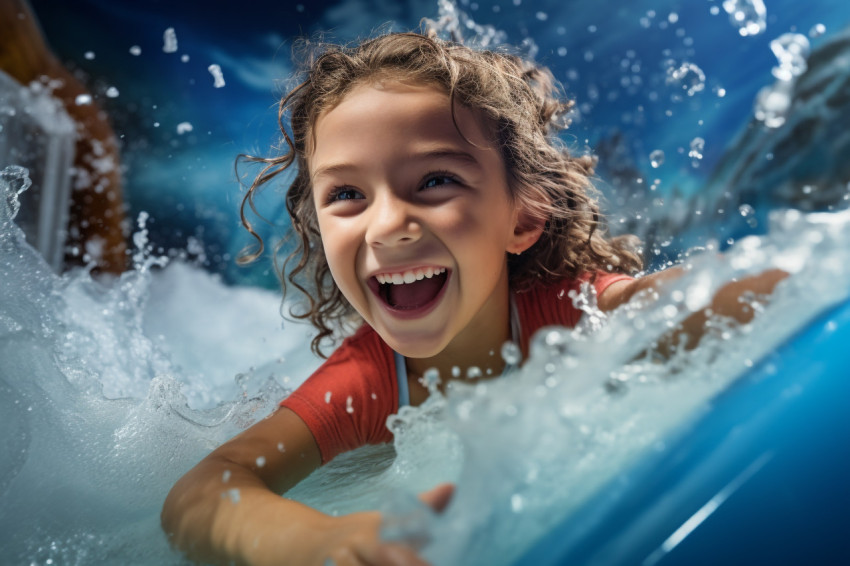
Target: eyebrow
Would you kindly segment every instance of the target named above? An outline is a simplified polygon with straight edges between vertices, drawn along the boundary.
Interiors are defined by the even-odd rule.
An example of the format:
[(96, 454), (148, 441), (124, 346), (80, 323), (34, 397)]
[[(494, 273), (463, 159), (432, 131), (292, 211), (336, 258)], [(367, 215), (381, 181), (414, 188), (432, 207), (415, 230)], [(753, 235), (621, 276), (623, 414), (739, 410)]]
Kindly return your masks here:
[[(412, 155), (407, 159), (414, 160), (447, 159), (462, 162), (480, 168), (482, 167), (479, 161), (470, 153), (461, 150), (450, 148), (438, 148), (436, 149), (419, 152)], [(319, 167), (311, 176), (311, 181), (319, 177), (352, 170), (357, 168), (357, 165), (352, 163), (340, 163)]]

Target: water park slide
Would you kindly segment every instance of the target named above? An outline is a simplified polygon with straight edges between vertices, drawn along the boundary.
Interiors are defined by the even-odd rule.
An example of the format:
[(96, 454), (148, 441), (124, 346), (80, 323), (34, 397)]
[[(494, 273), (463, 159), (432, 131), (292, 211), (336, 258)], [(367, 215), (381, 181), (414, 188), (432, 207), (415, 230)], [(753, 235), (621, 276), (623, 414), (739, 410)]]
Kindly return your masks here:
[(850, 450), (846, 449), (850, 431), (848, 367), (850, 363), (850, 302), (827, 311), (755, 367), (714, 401), (710, 409), (678, 435), (661, 453), (655, 453), (612, 481), (605, 489), (551, 531), (517, 562), (516, 566), (640, 564), (644, 566), (665, 565), (770, 564), (850, 564), (850, 543), (847, 538), (847, 505), (850, 500)]

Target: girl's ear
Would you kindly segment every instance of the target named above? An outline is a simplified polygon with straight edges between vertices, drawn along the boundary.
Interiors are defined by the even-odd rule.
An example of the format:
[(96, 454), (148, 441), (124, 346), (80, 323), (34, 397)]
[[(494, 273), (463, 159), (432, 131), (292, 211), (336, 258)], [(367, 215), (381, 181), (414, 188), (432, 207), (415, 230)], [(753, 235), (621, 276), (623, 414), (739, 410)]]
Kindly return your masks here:
[(520, 254), (528, 249), (536, 243), (542, 235), (545, 225), (545, 219), (540, 218), (531, 214), (526, 210), (520, 210), (514, 228), (514, 234), (507, 248), (508, 253)]

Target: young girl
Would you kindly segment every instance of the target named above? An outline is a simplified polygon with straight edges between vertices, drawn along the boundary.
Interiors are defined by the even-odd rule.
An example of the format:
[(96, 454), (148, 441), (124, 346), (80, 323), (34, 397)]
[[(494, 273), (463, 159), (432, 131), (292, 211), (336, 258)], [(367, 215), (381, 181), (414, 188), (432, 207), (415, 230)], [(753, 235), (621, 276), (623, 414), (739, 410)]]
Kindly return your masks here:
[[(281, 157), (258, 160), (267, 164), (246, 195), (247, 204), (260, 187), (294, 164), (298, 171), (286, 197), (292, 225), (300, 240), (287, 280), (310, 299), (306, 317), (319, 329), (313, 348), (355, 319), (363, 324), (271, 415), (211, 453), (172, 488), (162, 512), (163, 527), (176, 545), (196, 560), (265, 564), (422, 564), (412, 548), (379, 542), (380, 514), (371, 511), (334, 518), (278, 495), (342, 452), (366, 444), (392, 441), (385, 419), (406, 404), (419, 405), (428, 395), (422, 378), (431, 367), (439, 372), (442, 388), (455, 379), (497, 377), (507, 368), (499, 353), (504, 342), (515, 341), (525, 355), (534, 331), (546, 325), (574, 326), (580, 315), (568, 296), (584, 282), (593, 284), (601, 310), (610, 310), (670, 273), (632, 279), (642, 265), (629, 238), (607, 239), (602, 235), (589, 158), (574, 158), (556, 142), (557, 120), (570, 106), (557, 98), (552, 74), (510, 55), (473, 49), (417, 34), (386, 35), (351, 48), (329, 48), (309, 66), (306, 79), (280, 102), (280, 116), (290, 115), (291, 134), (282, 128), (289, 150)], [(719, 293), (714, 311), (743, 317), (736, 287)], [(438, 510), (447, 504), (452, 488), (443, 485), (421, 497)], [(697, 336), (701, 322), (697, 315), (687, 322), (683, 332)], [(771, 289), (775, 278), (746, 287), (761, 292)], [(236, 488), (239, 498), (224, 496)]]

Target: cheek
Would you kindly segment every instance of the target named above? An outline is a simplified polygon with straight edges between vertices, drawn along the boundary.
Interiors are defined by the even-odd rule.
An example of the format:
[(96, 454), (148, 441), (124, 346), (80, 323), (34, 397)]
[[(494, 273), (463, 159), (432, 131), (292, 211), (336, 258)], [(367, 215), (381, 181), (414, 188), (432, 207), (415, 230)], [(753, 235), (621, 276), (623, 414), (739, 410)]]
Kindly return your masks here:
[(506, 244), (508, 238), (513, 232), (513, 220), (514, 216), (512, 207), (506, 203), (479, 203), (456, 210), (451, 210), (441, 214), (438, 221), (443, 227), (444, 232), (454, 238), (476, 241), (480, 244), (488, 244), (492, 246)]
[(339, 238), (337, 233), (332, 224), (334, 223), (324, 222), (319, 218), (316, 225), (319, 231), (319, 242), (322, 247), (326, 261), (331, 269), (332, 274), (336, 279), (340, 259), (343, 255), (342, 247), (343, 241)]

